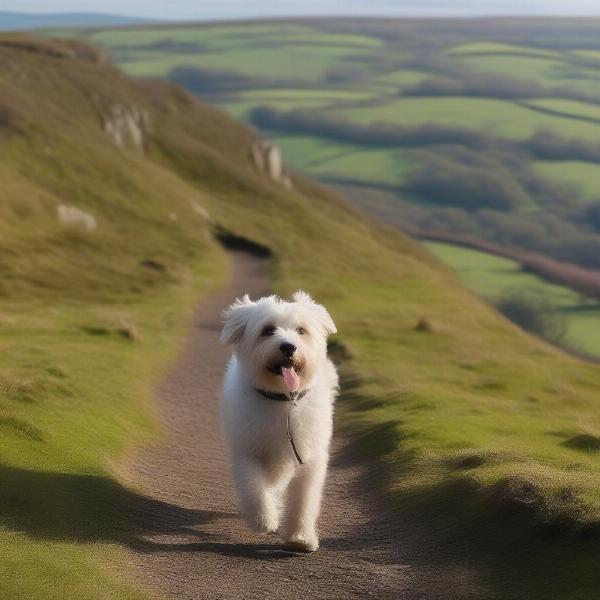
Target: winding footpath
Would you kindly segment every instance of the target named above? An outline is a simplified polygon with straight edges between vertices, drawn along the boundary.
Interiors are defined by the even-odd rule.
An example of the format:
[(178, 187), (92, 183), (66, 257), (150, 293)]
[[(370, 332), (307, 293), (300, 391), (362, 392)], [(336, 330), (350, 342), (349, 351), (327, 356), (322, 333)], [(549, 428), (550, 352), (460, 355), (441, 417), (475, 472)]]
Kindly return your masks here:
[(159, 597), (178, 599), (283, 599), (410, 598), (435, 599), (480, 597), (470, 574), (448, 566), (448, 561), (439, 561), (423, 543), (413, 525), (404, 523), (398, 514), (387, 512), (374, 484), (369, 466), (354, 456), (342, 439), (335, 438), (320, 524), (321, 550), (310, 555), (288, 552), (276, 536), (262, 536), (249, 530), (238, 516), (224, 441), (220, 430), (218, 405), (222, 375), (230, 350), (218, 344), (222, 308), (244, 292), (256, 297), (265, 294), (269, 286), (258, 259), (232, 252), (233, 274), (229, 287), (205, 299), (198, 309), (186, 348), (157, 391), (156, 397), (167, 440), (141, 452), (127, 469), (147, 500), (135, 508), (137, 537), (130, 550), (137, 582)]

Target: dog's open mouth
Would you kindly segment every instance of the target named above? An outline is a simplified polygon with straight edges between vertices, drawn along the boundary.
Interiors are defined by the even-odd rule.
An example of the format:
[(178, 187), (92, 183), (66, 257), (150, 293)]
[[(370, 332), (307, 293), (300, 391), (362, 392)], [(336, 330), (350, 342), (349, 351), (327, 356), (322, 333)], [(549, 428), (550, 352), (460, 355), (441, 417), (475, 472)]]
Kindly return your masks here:
[(281, 362), (268, 367), (269, 371), (276, 375), (282, 376), (289, 392), (296, 392), (300, 386), (300, 375), (304, 369), (304, 365), (300, 363), (294, 363), (292, 360), (286, 359)]

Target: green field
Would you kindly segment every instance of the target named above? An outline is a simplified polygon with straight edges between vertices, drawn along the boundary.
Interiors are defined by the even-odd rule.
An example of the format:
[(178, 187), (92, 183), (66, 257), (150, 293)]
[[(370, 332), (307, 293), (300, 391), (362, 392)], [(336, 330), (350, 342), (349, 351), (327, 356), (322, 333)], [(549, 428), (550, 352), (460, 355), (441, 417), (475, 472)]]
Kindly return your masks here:
[(535, 100), (527, 101), (527, 105), (531, 107), (538, 107), (567, 116), (578, 117), (589, 120), (591, 122), (596, 121), (600, 124), (600, 106), (596, 104), (591, 104), (569, 100), (555, 99), (543, 99)]
[(584, 298), (567, 288), (551, 284), (532, 274), (524, 272), (518, 263), (508, 259), (468, 248), (437, 242), (427, 242), (427, 246), (432, 252), (455, 270), (465, 285), (481, 296), (492, 302), (496, 301), (508, 292), (523, 290), (534, 290), (555, 305), (565, 317), (568, 332), (564, 341), (565, 345), (586, 354), (600, 356), (600, 302)]
[[(586, 139), (595, 140), (600, 138), (600, 122), (596, 125), (566, 117), (548, 115), (516, 104), (494, 99), (484, 99), (464, 97), (454, 98), (407, 98), (389, 102), (378, 106), (342, 109), (332, 109), (335, 115), (358, 123), (367, 124), (378, 121), (383, 121), (387, 123), (408, 125), (432, 123), (463, 127), (489, 132), (509, 139), (522, 140), (529, 138), (538, 129), (551, 129), (560, 134)], [(581, 109), (580, 105), (575, 107), (569, 102), (569, 110)], [(600, 111), (600, 105), (593, 108)]]
[(518, 55), (555, 58), (560, 57), (560, 53), (532, 47), (504, 43), (484, 42), (468, 42), (470, 43), (459, 44), (452, 47), (446, 52), (451, 55), (502, 55)]
[(600, 200), (600, 168), (596, 165), (584, 162), (570, 161), (539, 161), (535, 165), (542, 175), (553, 181), (560, 183), (565, 183), (573, 186), (578, 189), (585, 200), (592, 201), (596, 201)]

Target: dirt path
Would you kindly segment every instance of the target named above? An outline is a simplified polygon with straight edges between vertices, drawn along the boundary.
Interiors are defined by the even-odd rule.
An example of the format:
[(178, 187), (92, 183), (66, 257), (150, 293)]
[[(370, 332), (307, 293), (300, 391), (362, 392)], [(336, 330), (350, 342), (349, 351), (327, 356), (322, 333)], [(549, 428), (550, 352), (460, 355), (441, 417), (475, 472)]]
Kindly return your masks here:
[(144, 586), (168, 598), (197, 599), (262, 599), (427, 598), (472, 597), (473, 586), (469, 576), (460, 572), (448, 573), (448, 564), (436, 566), (435, 557), (426, 557), (413, 531), (409, 532), (398, 518), (386, 513), (368, 481), (368, 468), (354, 460), (341, 439), (335, 440), (320, 526), (322, 547), (316, 554), (300, 555), (286, 551), (275, 536), (261, 536), (250, 531), (238, 517), (224, 444), (219, 425), (218, 401), (222, 376), (229, 350), (219, 345), (220, 312), (235, 296), (248, 292), (254, 297), (266, 292), (267, 281), (257, 260), (241, 254), (232, 254), (234, 273), (230, 287), (206, 299), (200, 307), (185, 351), (157, 392), (161, 418), (169, 435), (168, 443), (144, 451), (132, 467), (136, 480), (141, 481), (147, 498), (136, 510), (138, 542), (132, 552), (138, 578)]

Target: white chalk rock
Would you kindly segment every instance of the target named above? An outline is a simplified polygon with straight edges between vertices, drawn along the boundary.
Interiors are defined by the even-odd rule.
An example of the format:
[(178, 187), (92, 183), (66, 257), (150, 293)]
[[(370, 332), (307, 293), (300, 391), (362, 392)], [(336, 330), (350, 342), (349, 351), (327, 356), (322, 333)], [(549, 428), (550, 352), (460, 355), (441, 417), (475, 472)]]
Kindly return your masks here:
[(146, 111), (135, 108), (129, 108), (118, 104), (112, 106), (108, 115), (103, 118), (103, 126), (104, 130), (112, 139), (115, 144), (120, 147), (131, 146), (139, 150), (144, 149), (145, 133), (149, 126), (149, 116)]
[(74, 227), (82, 229), (86, 231), (91, 232), (95, 230), (97, 226), (97, 221), (95, 217), (73, 206), (59, 205), (57, 208), (57, 213), (59, 221), (62, 225), (69, 227)]
[(262, 140), (253, 144), (251, 148), (251, 152), (255, 165), (260, 171), (264, 172), (274, 181), (283, 185), (288, 189), (292, 187), (291, 180), (285, 169), (282, 154), (279, 147), (265, 140)]

